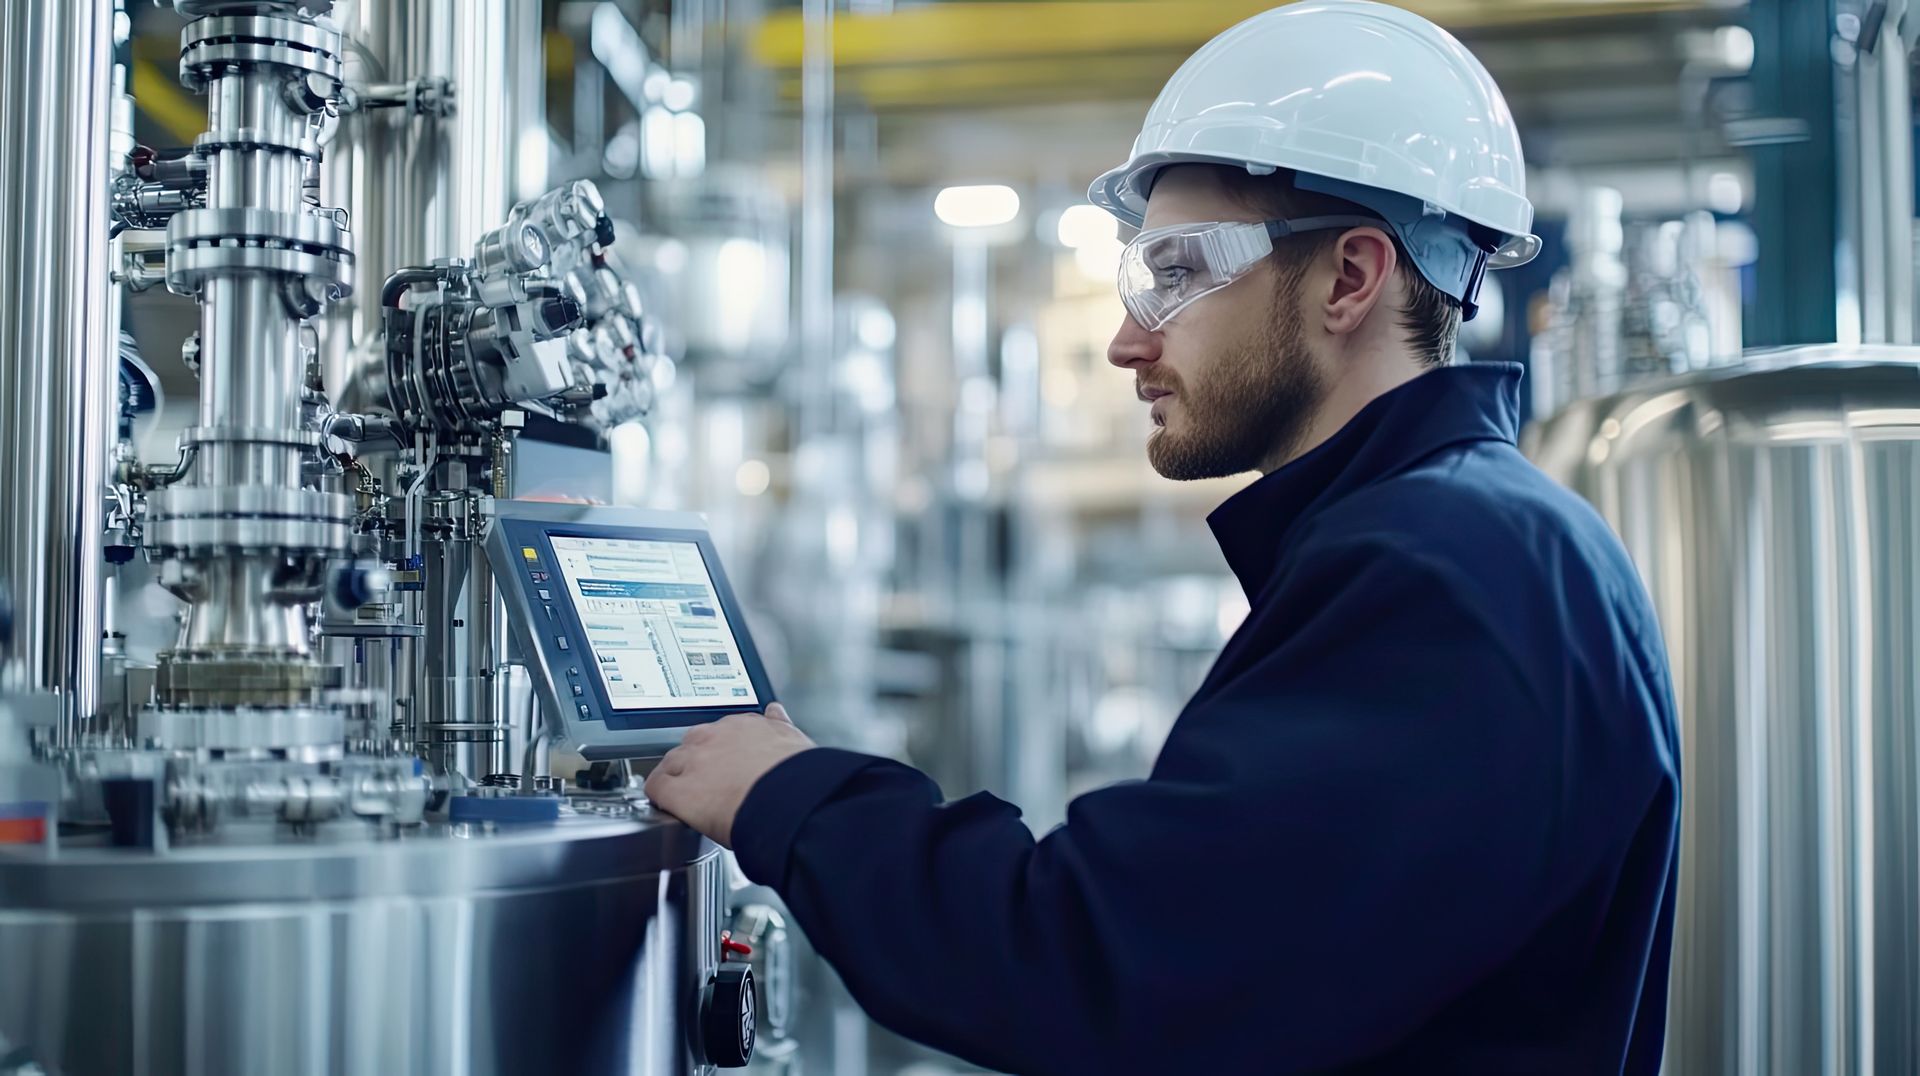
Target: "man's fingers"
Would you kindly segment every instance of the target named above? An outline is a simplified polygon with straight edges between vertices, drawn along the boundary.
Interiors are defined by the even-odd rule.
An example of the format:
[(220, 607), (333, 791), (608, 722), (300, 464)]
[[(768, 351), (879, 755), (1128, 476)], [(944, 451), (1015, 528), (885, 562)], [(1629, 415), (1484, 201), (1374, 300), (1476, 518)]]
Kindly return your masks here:
[(673, 777), (665, 771), (664, 760), (647, 778), (644, 784), (644, 789), (647, 799), (657, 806), (664, 806), (663, 801), (671, 797)]
[(766, 709), (766, 718), (792, 725), (791, 719), (781, 703), (775, 702)]
[(687, 768), (687, 757), (685, 751), (676, 748), (665, 755), (655, 772), (670, 777), (677, 777), (683, 775)]

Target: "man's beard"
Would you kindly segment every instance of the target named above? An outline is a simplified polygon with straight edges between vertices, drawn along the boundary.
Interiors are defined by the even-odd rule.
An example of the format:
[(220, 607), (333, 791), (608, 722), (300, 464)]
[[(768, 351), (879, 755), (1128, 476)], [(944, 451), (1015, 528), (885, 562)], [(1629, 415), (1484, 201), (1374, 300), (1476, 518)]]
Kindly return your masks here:
[(1225, 477), (1257, 469), (1292, 457), (1324, 395), (1324, 386), (1306, 351), (1298, 317), (1283, 299), (1277, 303), (1276, 318), (1260, 336), (1207, 366), (1202, 377), (1175, 385), (1182, 429), (1176, 436), (1168, 426), (1157, 430), (1148, 441), (1148, 455), (1153, 468), (1165, 478), (1180, 481)]

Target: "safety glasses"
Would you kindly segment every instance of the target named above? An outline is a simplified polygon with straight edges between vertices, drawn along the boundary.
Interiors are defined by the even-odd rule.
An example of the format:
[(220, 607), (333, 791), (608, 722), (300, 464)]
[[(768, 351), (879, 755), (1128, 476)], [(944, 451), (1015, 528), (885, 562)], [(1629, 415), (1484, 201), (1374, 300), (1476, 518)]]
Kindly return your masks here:
[(1373, 217), (1346, 215), (1252, 222), (1214, 222), (1182, 224), (1143, 232), (1126, 247), (1120, 263), (1118, 284), (1121, 297), (1132, 318), (1147, 331), (1158, 332), (1179, 313), (1198, 300), (1243, 278), (1274, 251), (1278, 239), (1305, 232), (1373, 226), (1391, 229), (1384, 221)]

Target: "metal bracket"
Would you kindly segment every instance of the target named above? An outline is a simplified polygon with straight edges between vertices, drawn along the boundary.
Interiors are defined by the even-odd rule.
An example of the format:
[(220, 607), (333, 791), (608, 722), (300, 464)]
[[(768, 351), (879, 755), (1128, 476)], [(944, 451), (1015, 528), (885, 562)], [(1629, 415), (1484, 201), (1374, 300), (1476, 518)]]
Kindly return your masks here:
[(403, 108), (413, 115), (440, 118), (450, 117), (456, 112), (456, 97), (454, 85), (445, 77), (429, 76), (407, 82), (387, 83), (371, 83), (345, 86), (341, 92), (339, 109), (342, 114), (378, 109)]

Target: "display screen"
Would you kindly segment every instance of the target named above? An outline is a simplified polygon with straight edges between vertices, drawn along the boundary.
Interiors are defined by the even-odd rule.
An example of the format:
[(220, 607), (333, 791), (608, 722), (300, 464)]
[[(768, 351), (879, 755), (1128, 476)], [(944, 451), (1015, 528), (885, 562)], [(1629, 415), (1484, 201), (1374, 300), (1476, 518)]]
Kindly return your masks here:
[(710, 706), (719, 707), (758, 706), (759, 700), (699, 546), (693, 542), (550, 536), (557, 567), (574, 602), (592, 657), (613, 709), (630, 711)]

